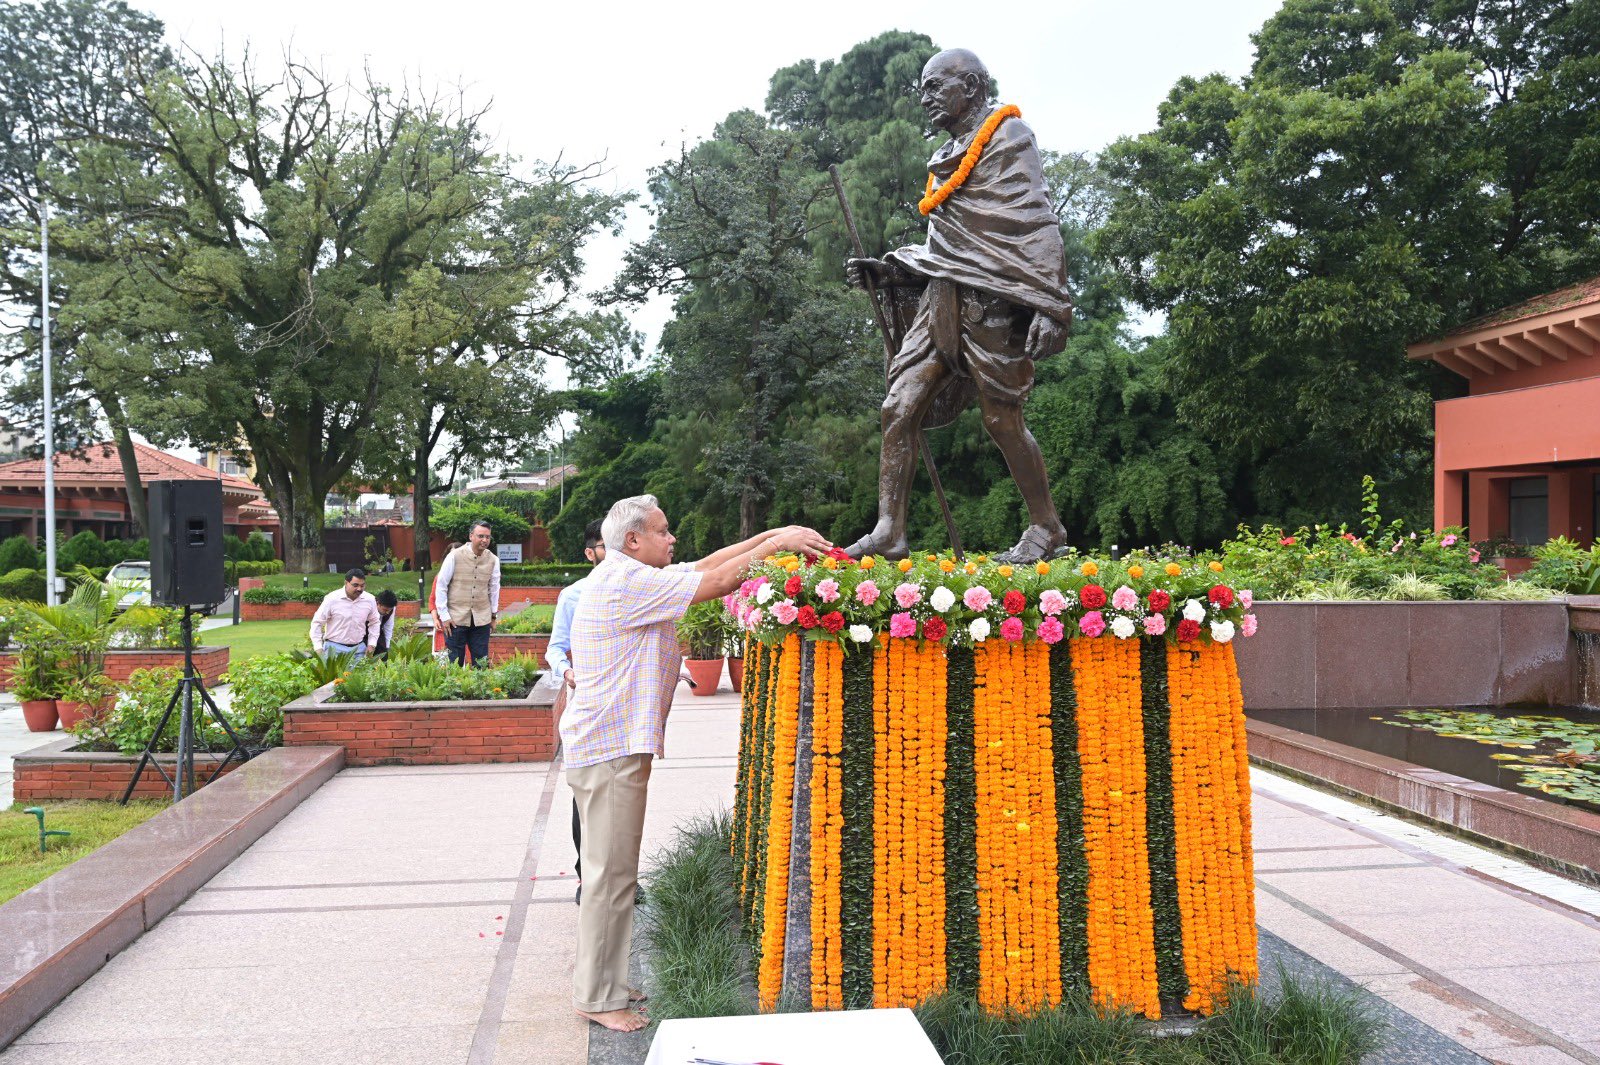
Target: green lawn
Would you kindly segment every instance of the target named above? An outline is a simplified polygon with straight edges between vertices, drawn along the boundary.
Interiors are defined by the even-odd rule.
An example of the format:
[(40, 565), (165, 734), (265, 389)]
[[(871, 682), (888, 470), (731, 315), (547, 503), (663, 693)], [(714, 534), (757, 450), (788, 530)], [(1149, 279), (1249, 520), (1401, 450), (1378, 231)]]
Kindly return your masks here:
[[(298, 590), (305, 586), (302, 581), (309, 581), (309, 587), (326, 592), (343, 586), (344, 577), (338, 573), (306, 574), (279, 573), (262, 577), (267, 587), (288, 590)], [(385, 588), (397, 591), (408, 591), (414, 594), (418, 591), (418, 572), (372, 573), (366, 579), (366, 589), (374, 593)]]
[(309, 620), (290, 619), (244, 622), (236, 626), (230, 625), (207, 629), (197, 634), (198, 643), (208, 646), (226, 645), (233, 649), (229, 660), (236, 663), (259, 656), (292, 650), (303, 644), (309, 648)]
[(137, 800), (124, 807), (115, 802), (74, 800), (54, 802), (40, 802), (46, 813), (45, 828), (70, 830), (70, 837), (49, 837), (47, 853), (39, 853), (38, 822), (33, 814), (23, 814), (24, 804), (19, 803), (0, 813), (0, 903), (4, 902), (141, 823), (171, 805), (165, 800)]

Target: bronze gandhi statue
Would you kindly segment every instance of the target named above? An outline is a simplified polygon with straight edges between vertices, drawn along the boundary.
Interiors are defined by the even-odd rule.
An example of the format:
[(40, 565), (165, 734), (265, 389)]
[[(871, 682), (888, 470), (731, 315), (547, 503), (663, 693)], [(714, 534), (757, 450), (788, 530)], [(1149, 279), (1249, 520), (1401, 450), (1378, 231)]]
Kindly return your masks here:
[[(1051, 495), (1042, 452), (1023, 419), (1023, 404), (1034, 382), (1034, 362), (1064, 350), (1072, 317), (1060, 223), (1051, 206), (1034, 134), (1019, 116), (1000, 120), (967, 176), (929, 212), (927, 243), (891, 251), (884, 259), (853, 258), (846, 265), (851, 284), (887, 289), (911, 319), (887, 367), (888, 387), (882, 410), (879, 519), (873, 530), (846, 550), (853, 556), (873, 555), (896, 559), (908, 555), (906, 520), (921, 431), (949, 424), (977, 398), (986, 430), (1001, 450), (1029, 510), (1030, 526), (1001, 561), (1030, 562), (1051, 557), (1065, 549), (1068, 538)], [(935, 55), (923, 68), (919, 100), (932, 125), (952, 136), (930, 159), (929, 170), (936, 188), (949, 183), (991, 114), (987, 105), (990, 77), (982, 62), (970, 51), (955, 48)]]

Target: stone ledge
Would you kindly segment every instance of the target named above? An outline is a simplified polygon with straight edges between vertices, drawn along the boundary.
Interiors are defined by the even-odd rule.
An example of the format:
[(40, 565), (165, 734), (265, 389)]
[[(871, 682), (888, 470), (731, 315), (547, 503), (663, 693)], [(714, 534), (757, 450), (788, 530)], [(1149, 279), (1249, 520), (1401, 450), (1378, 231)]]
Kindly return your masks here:
[(1592, 883), (1600, 883), (1600, 814), (1543, 800), (1247, 717), (1246, 726), (1251, 762), (1323, 784), (1344, 793), (1452, 830)]
[(342, 768), (344, 752), (335, 746), (271, 750), (215, 783), (166, 810), (0, 906), (0, 940), (10, 948), (0, 958), (0, 1049), (7, 1045), (146, 930), (154, 926)]

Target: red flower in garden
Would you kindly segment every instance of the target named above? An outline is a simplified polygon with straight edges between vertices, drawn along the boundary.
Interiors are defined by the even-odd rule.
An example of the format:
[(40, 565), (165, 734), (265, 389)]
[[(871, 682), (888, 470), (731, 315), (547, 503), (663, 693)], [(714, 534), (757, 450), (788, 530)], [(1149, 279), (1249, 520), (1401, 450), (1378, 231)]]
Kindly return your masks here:
[(1198, 622), (1187, 618), (1180, 621), (1177, 627), (1176, 634), (1179, 641), (1192, 641), (1198, 639), (1200, 634), (1200, 626)]
[(1157, 589), (1149, 593), (1148, 602), (1152, 612), (1159, 613), (1166, 611), (1171, 605), (1171, 597), (1169, 593), (1163, 590)]
[(932, 617), (924, 625), (923, 634), (926, 639), (936, 641), (941, 640), (947, 635), (948, 625), (942, 618)]
[(815, 609), (811, 606), (807, 605), (800, 608), (798, 613), (797, 620), (802, 628), (809, 629), (817, 627), (819, 623), (819, 619)]
[(1097, 610), (1102, 608), (1109, 602), (1105, 589), (1097, 584), (1084, 585), (1080, 592), (1080, 601), (1083, 607), (1089, 610)]
[(801, 576), (797, 575), (792, 575), (785, 581), (784, 588), (785, 594), (791, 598), (799, 594), (803, 587), (803, 582)]
[(1020, 590), (1012, 589), (1004, 593), (1003, 602), (1004, 608), (1008, 614), (1016, 615), (1021, 613), (1026, 608), (1026, 597)]
[(1234, 592), (1225, 585), (1212, 586), (1208, 594), (1210, 602), (1223, 609), (1231, 608), (1234, 601)]
[(1286, 547), (1295, 545), (1297, 541), (1295, 537), (1291, 536), (1280, 538), (1280, 546), (1284, 546)]
[(845, 550), (836, 546), (829, 549), (826, 556), (840, 562), (853, 562), (854, 560)]
[(845, 625), (845, 619), (842, 613), (836, 610), (821, 616), (819, 620), (821, 627), (830, 634), (837, 634)]

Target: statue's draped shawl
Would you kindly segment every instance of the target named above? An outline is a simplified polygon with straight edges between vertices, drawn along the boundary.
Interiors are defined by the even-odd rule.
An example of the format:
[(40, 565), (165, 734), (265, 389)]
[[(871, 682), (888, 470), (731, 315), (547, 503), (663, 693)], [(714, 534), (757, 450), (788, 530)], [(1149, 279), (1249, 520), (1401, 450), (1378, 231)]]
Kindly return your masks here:
[[(930, 214), (927, 242), (888, 253), (886, 259), (917, 275), (950, 281), (998, 296), (1048, 316), (1065, 325), (1071, 322), (1072, 304), (1067, 288), (1066, 262), (1059, 221), (1052, 208), (1033, 131), (1019, 118), (1011, 117), (1000, 124), (964, 183)], [(970, 136), (943, 144), (930, 161), (929, 170), (941, 185), (954, 174), (971, 140)]]

